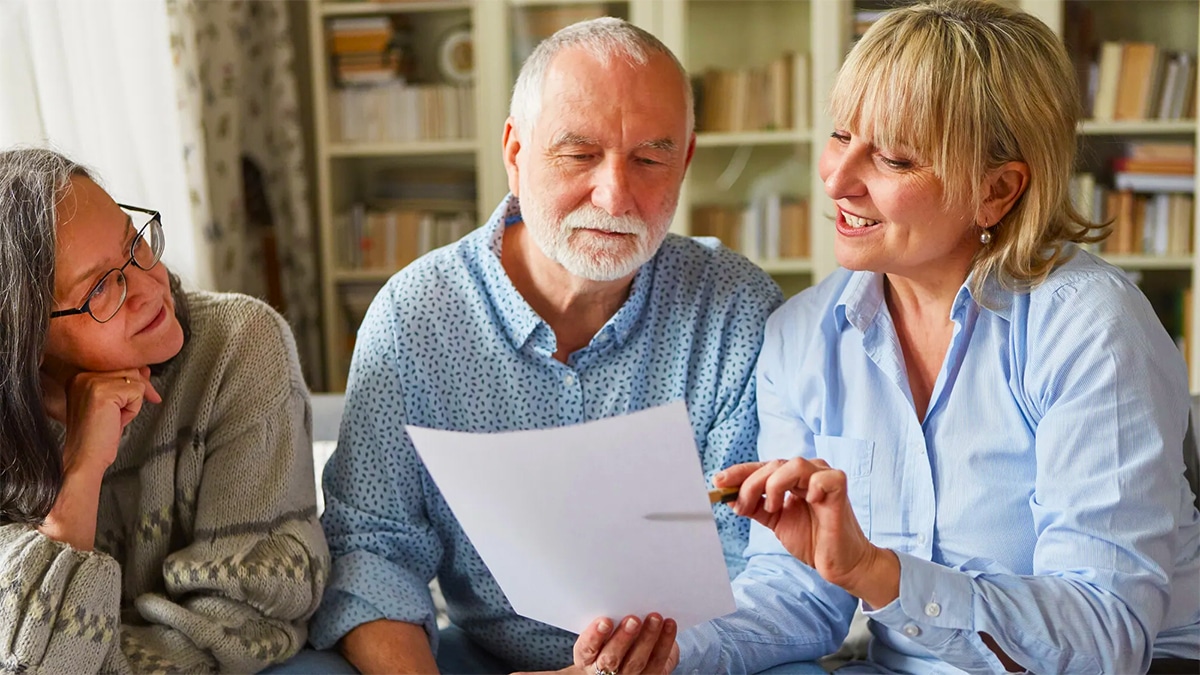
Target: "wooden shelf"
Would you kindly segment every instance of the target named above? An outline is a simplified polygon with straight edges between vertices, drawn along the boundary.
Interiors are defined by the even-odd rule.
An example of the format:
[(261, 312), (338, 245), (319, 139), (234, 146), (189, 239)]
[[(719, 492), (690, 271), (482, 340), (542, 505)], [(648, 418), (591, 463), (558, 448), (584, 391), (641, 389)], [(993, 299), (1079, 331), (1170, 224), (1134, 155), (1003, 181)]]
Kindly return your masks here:
[(811, 274), (813, 271), (813, 263), (811, 259), (803, 258), (805, 259), (765, 259), (752, 261), (769, 274), (777, 275), (792, 274)]
[(1084, 135), (1195, 135), (1197, 130), (1196, 120), (1146, 121), (1125, 121), (1099, 122), (1092, 120), (1085, 120), (1079, 124), (1078, 133)]
[(1105, 260), (1114, 265), (1129, 270), (1191, 270), (1194, 265), (1194, 259), (1192, 255), (1180, 256), (1136, 255), (1101, 255)]
[(435, 12), (469, 10), (472, 3), (468, 0), (416, 0), (407, 2), (403, 1), (385, 2), (320, 2), (320, 13), (325, 16), (339, 16), (372, 15), (402, 13)]
[(468, 140), (444, 140), (408, 142), (397, 143), (393, 142), (377, 143), (371, 142), (333, 143), (328, 146), (328, 153), (330, 157), (352, 158), (357, 157), (411, 156), (432, 155), (471, 154), (478, 150), (477, 140)]
[(399, 270), (375, 269), (338, 269), (333, 272), (333, 279), (339, 283), (364, 283), (369, 282), (383, 284), (395, 274)]
[(785, 145), (811, 142), (812, 134), (810, 130), (786, 130), (782, 131), (736, 132), (698, 132), (696, 136), (696, 147), (733, 147), (747, 145)]

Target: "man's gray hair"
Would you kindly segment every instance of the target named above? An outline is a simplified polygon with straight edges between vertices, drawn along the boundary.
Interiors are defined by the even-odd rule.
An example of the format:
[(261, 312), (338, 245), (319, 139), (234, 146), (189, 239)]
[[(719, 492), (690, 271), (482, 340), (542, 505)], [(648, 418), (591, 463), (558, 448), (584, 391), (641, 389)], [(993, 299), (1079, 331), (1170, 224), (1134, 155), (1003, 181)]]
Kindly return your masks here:
[(645, 30), (618, 18), (602, 17), (570, 25), (558, 31), (540, 43), (523, 64), (514, 87), (510, 105), (510, 113), (522, 138), (527, 139), (540, 113), (542, 95), (546, 74), (553, 59), (566, 49), (579, 47), (605, 64), (622, 57), (631, 64), (645, 65), (656, 52), (667, 55), (678, 69), (683, 83), (687, 121), (687, 131), (689, 138), (694, 128), (695, 118), (693, 93), (688, 75), (676, 56), (657, 38)]

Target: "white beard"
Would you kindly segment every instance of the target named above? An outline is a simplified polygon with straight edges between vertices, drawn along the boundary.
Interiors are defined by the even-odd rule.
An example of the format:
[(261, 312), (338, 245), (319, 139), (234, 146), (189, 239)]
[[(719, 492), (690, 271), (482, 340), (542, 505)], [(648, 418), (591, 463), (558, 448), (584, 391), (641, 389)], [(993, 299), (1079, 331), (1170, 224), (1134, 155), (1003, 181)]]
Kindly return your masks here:
[[(537, 199), (521, 201), (523, 219), (534, 242), (547, 257), (561, 265), (573, 275), (593, 281), (611, 281), (630, 276), (656, 253), (666, 234), (667, 227), (653, 227), (641, 219), (631, 216), (614, 217), (598, 207), (588, 205), (582, 206), (569, 213), (556, 223), (554, 217), (544, 211)], [(621, 233), (628, 235), (620, 238), (604, 238), (586, 230)]]

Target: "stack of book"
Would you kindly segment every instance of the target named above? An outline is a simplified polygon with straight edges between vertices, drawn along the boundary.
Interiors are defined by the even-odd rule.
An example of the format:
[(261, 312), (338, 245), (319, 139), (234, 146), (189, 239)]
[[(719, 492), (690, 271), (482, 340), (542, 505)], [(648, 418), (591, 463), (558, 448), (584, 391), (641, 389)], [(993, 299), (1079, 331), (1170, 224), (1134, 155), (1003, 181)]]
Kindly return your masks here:
[(1128, 144), (1124, 155), (1112, 161), (1112, 188), (1099, 184), (1094, 173), (1081, 173), (1073, 177), (1071, 185), (1072, 200), (1080, 213), (1094, 222), (1111, 222), (1112, 232), (1098, 249), (1106, 254), (1123, 255), (1137, 254), (1183, 256), (1194, 251), (1192, 237), (1194, 217), (1195, 167), (1194, 146), (1189, 143), (1159, 143), (1141, 142)]
[(755, 200), (746, 205), (700, 205), (693, 208), (691, 214), (691, 232), (693, 236), (706, 236), (719, 238), (726, 247), (739, 252), (752, 260), (802, 259), (810, 257), (808, 211), (807, 201), (795, 199), (772, 192), (764, 198)]
[(351, 87), (332, 90), (330, 110), (331, 130), (335, 139), (342, 142), (406, 142), (436, 140), (465, 140), (475, 138), (474, 87), (470, 85), (430, 84), (409, 84), (401, 79), (393, 82), (371, 87)]
[(391, 272), (402, 268), (426, 253), (456, 241), (476, 227), (474, 204), (414, 200), (396, 202), (367, 209), (364, 204), (355, 204), (349, 211), (338, 217), (337, 228), (342, 235), (339, 242), (339, 266), (345, 270), (357, 270)]
[(702, 76), (693, 79), (693, 88), (696, 96), (697, 130), (707, 132), (739, 132), (796, 129), (806, 129), (809, 125), (809, 68), (807, 54), (786, 52), (763, 67), (734, 69), (707, 69)]
[(401, 168), (380, 170), (373, 175), (372, 196), (368, 203), (357, 203), (340, 216), (338, 262), (343, 270), (393, 271), (403, 267), (425, 253), (458, 240), (476, 226), (476, 194), (473, 171), (427, 167), (419, 170)]
[(1194, 119), (1195, 115), (1196, 54), (1190, 52), (1170, 51), (1148, 42), (1121, 42), (1107, 41), (1100, 44), (1097, 58), (1088, 65), (1086, 94), (1083, 102), (1091, 117), (1097, 121)]
[(396, 25), (390, 16), (369, 16), (365, 17), (342, 17), (330, 19), (326, 25), (326, 38), (332, 76), (338, 86), (382, 84), (396, 81), (402, 77), (402, 53), (397, 37)]

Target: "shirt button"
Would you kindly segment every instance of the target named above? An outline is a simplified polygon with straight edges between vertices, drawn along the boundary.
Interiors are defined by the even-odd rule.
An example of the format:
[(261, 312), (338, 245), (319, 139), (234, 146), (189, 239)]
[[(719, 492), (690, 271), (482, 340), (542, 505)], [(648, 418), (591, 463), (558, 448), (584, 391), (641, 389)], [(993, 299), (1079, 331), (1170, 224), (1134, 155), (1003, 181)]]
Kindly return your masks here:
[(911, 638), (918, 637), (921, 633), (920, 629), (916, 624), (908, 623), (903, 628), (903, 633), (907, 636)]
[(936, 617), (940, 615), (941, 608), (939, 604), (935, 602), (930, 602), (925, 606), (924, 610), (926, 615), (930, 617)]
[(564, 376), (563, 380), (566, 385), (571, 386), (575, 384), (576, 379), (573, 374), (568, 373)]
[(917, 535), (916, 539), (919, 544), (925, 544), (927, 540), (926, 536), (922, 533)]

